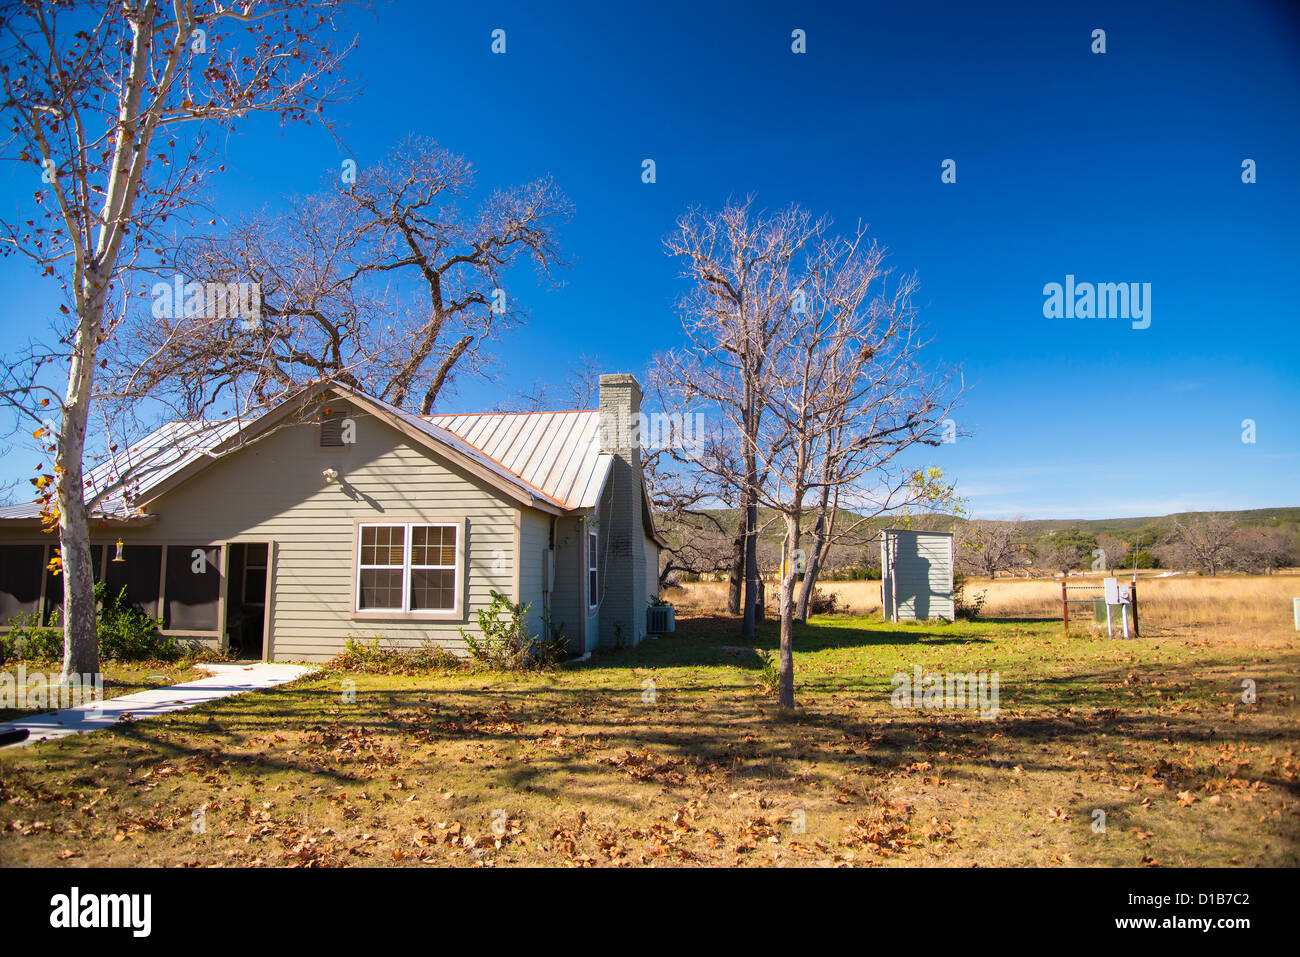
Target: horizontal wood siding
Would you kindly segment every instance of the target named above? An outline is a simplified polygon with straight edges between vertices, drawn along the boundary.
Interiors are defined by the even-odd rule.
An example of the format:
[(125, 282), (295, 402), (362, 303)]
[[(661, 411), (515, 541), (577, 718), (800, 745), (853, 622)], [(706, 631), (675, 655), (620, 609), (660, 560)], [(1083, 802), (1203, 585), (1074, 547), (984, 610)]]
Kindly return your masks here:
[(644, 541), (645, 558), (646, 590), (647, 600), (657, 599), (659, 594), (659, 575), (660, 565), (658, 544), (652, 539), (647, 537)]
[(581, 637), (586, 611), (583, 602), (586, 569), (584, 565), (583, 535), (584, 527), (580, 517), (565, 517), (557, 518), (555, 542), (556, 581), (554, 593), (551, 597), (551, 613), (554, 624), (562, 630), (569, 640), (571, 650), (577, 655), (583, 652)]
[[(369, 415), (356, 414), (356, 443), (344, 448), (319, 449), (317, 426), (289, 426), (250, 447), (220, 460), (149, 506), (160, 518), (150, 527), (122, 532), (123, 539), (216, 542), (234, 539), (275, 541), (273, 644), (269, 654), (276, 660), (326, 660), (340, 651), (349, 635), (368, 640), (378, 636), (384, 645), (415, 647), (430, 640), (460, 654), (465, 650), (458, 628), (477, 631), (474, 611), (489, 604), (491, 588), (512, 595), (515, 581), (515, 505), (502, 501), (496, 492), (432, 454), (410, 447), (399, 433)], [(355, 573), (354, 530), (357, 521), (389, 523), (432, 521), (456, 517), (466, 520), (464, 616), (456, 621), (355, 619), (352, 612)], [(321, 470), (337, 469), (340, 481), (326, 485)]]
[(517, 601), (531, 605), (527, 621), (532, 635), (542, 639), (549, 638), (545, 625), (547, 597), (544, 592), (544, 551), (549, 547), (550, 525), (550, 515), (523, 508), (521, 518), (520, 537), (521, 541), (520, 568), (520, 582), (521, 596)]
[[(952, 539), (948, 535), (920, 532), (898, 533), (883, 588), (886, 599), (886, 614), (896, 590), (898, 605), (897, 614), (899, 619), (934, 618), (953, 619), (955, 610), (953, 596)], [(890, 576), (896, 580), (896, 588), (890, 580)]]

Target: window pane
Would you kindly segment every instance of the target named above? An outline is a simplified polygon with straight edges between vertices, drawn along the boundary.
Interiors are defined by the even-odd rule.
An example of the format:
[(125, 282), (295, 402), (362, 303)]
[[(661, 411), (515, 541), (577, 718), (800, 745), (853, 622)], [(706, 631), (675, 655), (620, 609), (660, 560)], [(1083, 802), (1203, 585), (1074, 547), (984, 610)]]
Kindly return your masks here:
[(597, 573), (595, 569), (589, 571), (589, 597), (588, 595), (589, 604), (593, 605), (597, 603), (598, 598), (597, 593)]
[(455, 608), (455, 570), (424, 570), (416, 569), (411, 572), (411, 610), (450, 610)]
[(26, 545), (12, 545), (0, 547), (0, 624), (8, 624), (11, 618), (38, 612), (41, 584), (43, 573), (44, 546), (39, 544)]
[(401, 611), (402, 607), (402, 574), (401, 570), (363, 569), (360, 574), (360, 609), (385, 609)]
[[(218, 619), (221, 573), (219, 547), (185, 546), (169, 545), (167, 549), (166, 592), (164, 627), (177, 630), (214, 631), (219, 629)], [(195, 552), (200, 553), (201, 559), (195, 557)]]
[[(385, 564), (400, 566), (404, 564), (404, 553), (405, 527), (391, 526), (386, 529), (388, 533), (388, 541), (389, 547)], [(381, 548), (381, 556), (383, 551)]]
[(412, 548), (411, 565), (416, 566), (455, 566), (456, 528), (444, 526), (414, 526), (412, 530)]
[(453, 527), (443, 527), (440, 529), (441, 535), (441, 544), (438, 563), (447, 566), (456, 566), (456, 543), (457, 529)]
[(429, 560), (429, 549), (428, 544), (430, 533), (436, 534), (437, 530), (426, 526), (414, 526), (411, 530), (411, 565), (425, 565), (435, 563)]
[(399, 566), (403, 565), (403, 552), (405, 529), (399, 526), (362, 527), (360, 558), (360, 565), (365, 566), (382, 566), (386, 565)]

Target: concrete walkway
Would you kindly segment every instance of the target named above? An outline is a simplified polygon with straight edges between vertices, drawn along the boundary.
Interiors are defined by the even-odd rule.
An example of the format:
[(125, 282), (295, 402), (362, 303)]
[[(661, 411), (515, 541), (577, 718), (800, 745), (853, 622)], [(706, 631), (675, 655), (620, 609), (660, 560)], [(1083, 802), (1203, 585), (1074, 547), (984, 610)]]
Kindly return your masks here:
[(299, 665), (259, 664), (201, 664), (194, 667), (214, 673), (211, 677), (108, 699), (104, 701), (1, 723), (0, 732), (27, 729), (31, 733), (27, 739), (13, 747), (112, 727), (129, 714), (128, 720), (138, 720), (192, 707), (231, 696), (272, 687), (291, 681), (316, 669)]

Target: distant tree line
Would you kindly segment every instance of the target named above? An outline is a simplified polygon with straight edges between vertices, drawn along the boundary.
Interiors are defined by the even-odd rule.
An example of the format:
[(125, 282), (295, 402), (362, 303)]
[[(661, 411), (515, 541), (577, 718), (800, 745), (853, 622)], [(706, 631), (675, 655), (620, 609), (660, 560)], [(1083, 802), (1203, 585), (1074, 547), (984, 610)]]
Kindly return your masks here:
[[(1233, 520), (1229, 515), (1215, 514), (1163, 518), (1129, 531), (1087, 532), (1074, 525), (1051, 531), (1033, 530), (1025, 521), (965, 520), (936, 515), (912, 524), (954, 531), (958, 572), (990, 578), (1002, 576), (1037, 577), (1099, 570), (1118, 575), (1125, 570), (1158, 568), (1212, 575), (1227, 572), (1269, 574), (1278, 569), (1300, 565), (1300, 529), (1288, 524), (1272, 525)], [(881, 573), (878, 528), (892, 523), (886, 519), (834, 544), (825, 558), (820, 576), (824, 581), (879, 580)], [(712, 537), (691, 533), (693, 566), (675, 565), (670, 557), (664, 562), (664, 583), (715, 578), (726, 569), (731, 541), (721, 531), (726, 523), (715, 515), (708, 520), (717, 531)], [(764, 577), (776, 576), (780, 566), (780, 541), (774, 536), (760, 537), (757, 550), (758, 568)]]
[(1274, 527), (1236, 522), (1226, 515), (1215, 513), (1159, 520), (1132, 531), (1089, 534), (1074, 526), (1031, 537), (1023, 522), (975, 521), (954, 525), (959, 571), (993, 578), (999, 573), (1031, 575), (1049, 573), (1067, 574), (1076, 571), (1103, 571), (1114, 573), (1128, 569), (1162, 568), (1215, 575), (1225, 571), (1265, 574), (1300, 563), (1300, 537), (1294, 527)]

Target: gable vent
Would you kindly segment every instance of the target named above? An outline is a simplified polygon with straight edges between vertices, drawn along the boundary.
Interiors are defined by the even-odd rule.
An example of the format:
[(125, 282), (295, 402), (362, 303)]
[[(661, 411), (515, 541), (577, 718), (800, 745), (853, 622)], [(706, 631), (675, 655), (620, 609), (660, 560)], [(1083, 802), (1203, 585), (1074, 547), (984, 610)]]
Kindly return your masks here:
[(320, 413), (320, 424), (319, 447), (324, 448), (343, 448), (345, 444), (343, 437), (343, 422), (351, 413), (351, 409), (337, 402), (321, 406)]

